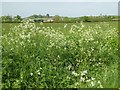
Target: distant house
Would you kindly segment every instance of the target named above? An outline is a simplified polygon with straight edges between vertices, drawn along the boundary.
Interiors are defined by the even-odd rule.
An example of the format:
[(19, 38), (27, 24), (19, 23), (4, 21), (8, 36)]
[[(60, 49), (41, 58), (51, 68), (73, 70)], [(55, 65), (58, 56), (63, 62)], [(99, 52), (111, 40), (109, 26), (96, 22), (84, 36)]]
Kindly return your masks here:
[(34, 22), (40, 23), (41, 22), (53, 22), (54, 21), (53, 18), (36, 18), (38, 19), (34, 19)]
[(112, 19), (112, 21), (120, 21), (120, 19)]
[(52, 18), (47, 18), (43, 21), (46, 22), (53, 22), (55, 20)]

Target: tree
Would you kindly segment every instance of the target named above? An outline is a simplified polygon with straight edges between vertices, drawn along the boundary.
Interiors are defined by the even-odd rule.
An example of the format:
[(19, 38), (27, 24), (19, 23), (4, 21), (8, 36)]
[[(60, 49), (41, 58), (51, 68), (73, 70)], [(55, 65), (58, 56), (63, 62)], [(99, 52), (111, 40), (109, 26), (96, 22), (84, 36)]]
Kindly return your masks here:
[(21, 22), (22, 19), (21, 16), (17, 15), (18, 16), (14, 16), (14, 22)]
[(39, 18), (43, 18), (43, 16), (39, 14), (38, 16)]
[(12, 22), (12, 16), (2, 16), (2, 22), (7, 22), (5, 23), (9, 22)]
[(46, 17), (49, 18), (51, 16), (48, 14), (46, 14)]
[(61, 18), (59, 15), (55, 15), (54, 18), (53, 16), (54, 22), (59, 22)]
[(90, 21), (90, 17), (86, 16), (82, 17), (81, 18), (84, 23), (85, 22), (89, 22)]

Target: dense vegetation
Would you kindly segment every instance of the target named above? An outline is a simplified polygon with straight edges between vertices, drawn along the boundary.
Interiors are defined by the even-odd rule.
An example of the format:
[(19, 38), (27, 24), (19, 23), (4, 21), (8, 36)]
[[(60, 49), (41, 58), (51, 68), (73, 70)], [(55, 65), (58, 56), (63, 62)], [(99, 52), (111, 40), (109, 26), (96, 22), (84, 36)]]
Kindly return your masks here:
[(23, 23), (17, 24), (8, 24), (4, 23), (2, 31), (3, 35), (2, 36), (2, 58), (3, 76), (2, 78), (3, 88), (18, 88), (22, 87), (33, 88), (37, 87), (38, 88), (59, 88), (63, 87), (72, 88), (76, 88), (74, 87), (81, 88), (79, 87), (85, 88), (89, 87), (94, 88), (118, 88), (118, 76), (117, 72), (118, 63), (117, 65), (118, 57), (118, 39), (117, 32), (118, 34), (117, 26), (117, 22), (113, 22), (105, 23), (107, 22), (91, 23), (79, 23), (75, 24), (71, 23), (72, 24), (47, 23), (29, 23), (32, 21), (24, 21)]
[[(51, 18), (52, 19), (54, 20), (51, 22), (58, 23), (72, 23), (87, 22), (106, 22), (113, 21), (115, 18), (117, 21), (118, 17), (116, 16), (112, 16), (108, 15), (107, 17), (107, 15), (93, 16), (89, 16), (75, 17), (65, 17), (57, 15), (53, 16), (51, 16), (48, 14), (44, 15), (34, 15), (24, 18), (23, 18), (19, 15), (15, 16), (2, 16), (1, 19), (2, 21), (0, 22), (7, 23), (19, 23), (24, 19), (28, 19), (39, 20), (46, 20)], [(50, 22), (49, 20), (48, 22)]]

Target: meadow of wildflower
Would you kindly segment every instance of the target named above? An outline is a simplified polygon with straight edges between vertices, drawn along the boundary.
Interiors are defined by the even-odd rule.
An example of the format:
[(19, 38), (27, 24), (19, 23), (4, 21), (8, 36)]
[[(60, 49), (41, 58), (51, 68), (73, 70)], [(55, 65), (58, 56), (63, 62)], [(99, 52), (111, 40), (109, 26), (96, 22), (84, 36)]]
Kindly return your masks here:
[(30, 23), (33, 21), (23, 21), (23, 23), (13, 24), (15, 23), (4, 23), (2, 26), (2, 63), (2, 88), (20, 88), (24, 87), (29, 88), (86, 88), (117, 88), (118, 86), (118, 49), (118, 35), (117, 22), (108, 22), (86, 23), (59, 23)]

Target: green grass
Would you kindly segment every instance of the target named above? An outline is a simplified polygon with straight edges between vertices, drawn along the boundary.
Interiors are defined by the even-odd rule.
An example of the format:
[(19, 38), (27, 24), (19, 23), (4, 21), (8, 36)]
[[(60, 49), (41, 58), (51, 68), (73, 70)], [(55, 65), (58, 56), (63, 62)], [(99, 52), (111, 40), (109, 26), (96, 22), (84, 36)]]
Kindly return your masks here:
[(117, 32), (118, 34), (117, 26), (117, 22), (110, 22), (104, 23), (106, 22), (88, 23), (37, 23), (35, 24), (28, 21), (20, 24), (14, 24), (4, 23), (2, 31), (2, 58), (3, 76), (2, 78), (3, 88), (18, 88), (22, 87), (33, 88), (37, 87), (38, 88), (63, 88), (61, 87), (70, 88), (75, 88), (73, 87), (82, 88), (118, 88), (118, 70), (117, 72), (118, 65), (117, 60), (118, 62), (118, 39)]

